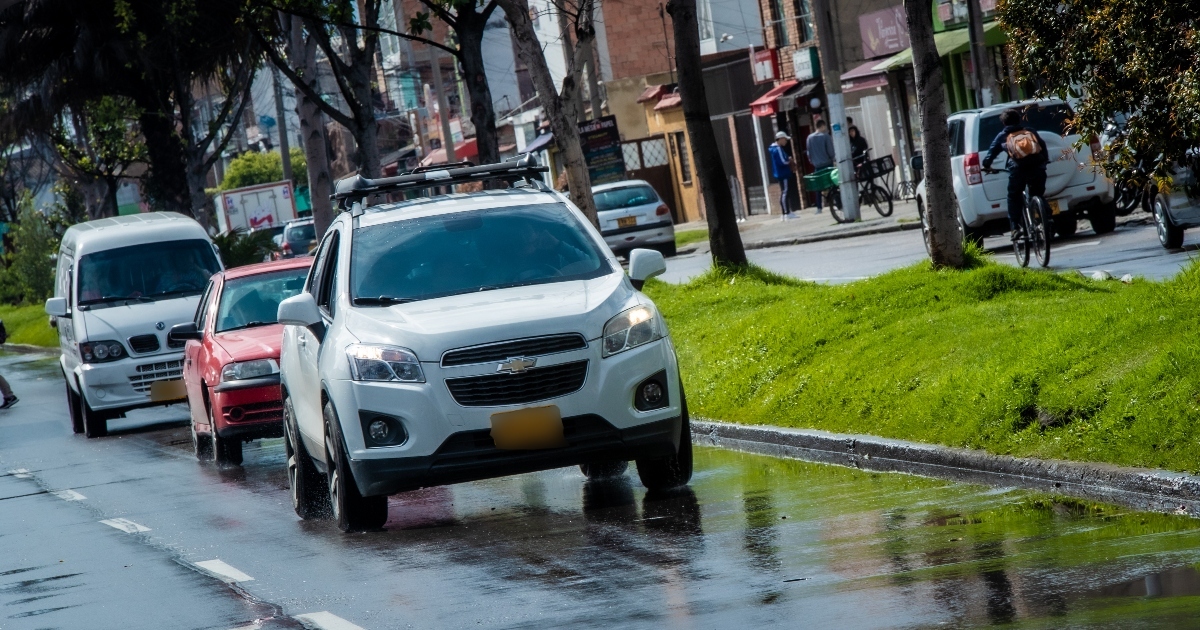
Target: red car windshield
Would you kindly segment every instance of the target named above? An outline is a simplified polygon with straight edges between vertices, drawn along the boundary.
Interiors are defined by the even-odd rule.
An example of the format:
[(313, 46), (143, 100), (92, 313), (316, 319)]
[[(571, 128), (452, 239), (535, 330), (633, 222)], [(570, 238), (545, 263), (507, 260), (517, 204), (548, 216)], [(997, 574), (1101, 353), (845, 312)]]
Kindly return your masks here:
[(281, 301), (297, 294), (302, 288), (308, 272), (308, 267), (278, 271), (228, 280), (223, 285), (215, 328), (216, 333), (276, 323), (278, 306)]

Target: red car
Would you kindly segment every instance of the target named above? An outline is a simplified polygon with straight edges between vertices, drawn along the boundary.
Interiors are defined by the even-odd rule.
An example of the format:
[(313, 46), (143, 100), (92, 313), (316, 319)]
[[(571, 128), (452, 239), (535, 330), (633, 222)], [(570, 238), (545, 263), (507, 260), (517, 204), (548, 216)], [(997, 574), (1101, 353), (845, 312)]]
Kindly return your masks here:
[(233, 464), (242, 463), (242, 442), (267, 437), (282, 437), (282, 412), (279, 361), (283, 327), (277, 323), (277, 309), (279, 302), (300, 292), (313, 259), (305, 257), (239, 267), (213, 275), (198, 306), (194, 321), (173, 326), (170, 337), (185, 341), (183, 376), (190, 408), (193, 445), (198, 458)]

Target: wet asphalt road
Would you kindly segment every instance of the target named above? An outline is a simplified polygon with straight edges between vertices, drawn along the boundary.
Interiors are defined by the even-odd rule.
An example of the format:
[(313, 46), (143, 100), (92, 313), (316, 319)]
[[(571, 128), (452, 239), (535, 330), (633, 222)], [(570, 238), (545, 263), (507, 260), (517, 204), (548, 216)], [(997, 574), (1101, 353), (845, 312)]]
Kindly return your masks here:
[(386, 531), (343, 535), (329, 522), (300, 522), (292, 513), (285, 487), (283, 448), (278, 439), (248, 445), (244, 467), (219, 468), (194, 461), (181, 407), (144, 411), (112, 424), (113, 436), (92, 441), (70, 433), (57, 365), (52, 359), (6, 354), (0, 364), (23, 400), (0, 416), (0, 628), (301, 628), (296, 616), (310, 614), (310, 628), (539, 628), (958, 627), (999, 623), (1027, 627), (1178, 627), (1195, 625), (1200, 607), (1200, 521), (1178, 516), (1143, 514), (1013, 490), (993, 489), (901, 475), (881, 474), (706, 448), (697, 450), (697, 473), (689, 489), (667, 495), (649, 496), (633, 478), (591, 484), (571, 468), (393, 496)]
[[(749, 261), (773, 271), (801, 279), (829, 283), (851, 282), (926, 260), (927, 256), (919, 230), (907, 231), (798, 245), (747, 251)], [(1126, 274), (1158, 280), (1174, 276), (1200, 250), (1200, 230), (1185, 234), (1184, 249), (1167, 251), (1160, 246), (1151, 216), (1140, 212), (1133, 215), (1114, 232), (1103, 236), (1096, 236), (1085, 221), (1080, 222), (1080, 231), (1073, 237), (1052, 243), (1050, 270), (1057, 271), (1078, 269), (1089, 275), (1096, 270), (1107, 270), (1117, 279)], [(661, 278), (669, 282), (683, 282), (706, 271), (711, 265), (710, 255), (681, 255), (668, 260), (668, 270)], [(985, 239), (984, 247), (992, 252), (998, 262), (1016, 265), (1009, 238), (1005, 235)], [(1034, 259), (1030, 265), (1037, 269), (1037, 263)]]

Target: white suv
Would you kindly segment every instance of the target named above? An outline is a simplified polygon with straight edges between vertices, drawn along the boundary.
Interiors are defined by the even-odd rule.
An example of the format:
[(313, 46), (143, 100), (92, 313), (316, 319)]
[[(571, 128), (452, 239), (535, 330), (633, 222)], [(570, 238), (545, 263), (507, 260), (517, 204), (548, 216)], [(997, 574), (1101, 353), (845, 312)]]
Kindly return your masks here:
[[(1092, 154), (1101, 147), (1096, 139), (1080, 149), (1073, 147), (1081, 136), (1067, 134), (1067, 123), (1074, 115), (1069, 105), (1061, 100), (1048, 99), (1000, 104), (983, 109), (958, 112), (948, 118), (954, 191), (959, 207), (959, 219), (965, 237), (977, 240), (989, 235), (1009, 231), (1007, 205), (1008, 172), (983, 173), (981, 163), (993, 141), (1003, 128), (999, 118), (1003, 111), (1014, 108), (1023, 111), (1023, 125), (1036, 129), (1046, 142), (1050, 160), (1045, 195), (1054, 215), (1054, 229), (1061, 237), (1075, 234), (1078, 219), (1088, 218), (1095, 233), (1104, 235), (1115, 228), (1116, 208), (1113, 184), (1093, 161)], [(929, 235), (925, 220), (926, 189), (922, 180), (916, 195), (924, 233)], [(997, 158), (995, 169), (1002, 169), (1006, 158), (1003, 154)]]
[[(304, 292), (281, 303), (278, 316), (285, 329), (280, 359), (288, 472), (295, 511), (304, 519), (320, 515), (329, 505), (342, 530), (380, 528), (387, 518), (387, 495), (407, 490), (573, 465), (590, 478), (618, 475), (635, 459), (641, 481), (652, 490), (685, 484), (692, 476), (690, 428), (673, 345), (661, 315), (639, 288), (647, 278), (665, 271), (661, 253), (634, 249), (627, 277), (600, 235), (564, 196), (537, 183), (542, 168), (527, 161), (418, 173), (374, 181), (356, 177), (338, 182), (335, 195), (344, 209), (321, 240)], [(362, 199), (368, 195), (486, 180), (524, 181), (508, 190), (446, 195), (364, 208)]]

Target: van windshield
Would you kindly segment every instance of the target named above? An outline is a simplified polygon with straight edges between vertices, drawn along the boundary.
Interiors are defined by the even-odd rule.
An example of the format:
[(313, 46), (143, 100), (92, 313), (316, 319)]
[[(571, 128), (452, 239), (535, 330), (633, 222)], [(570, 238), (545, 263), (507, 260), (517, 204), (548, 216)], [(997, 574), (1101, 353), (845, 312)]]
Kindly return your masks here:
[(200, 295), (212, 275), (221, 269), (211, 244), (204, 239), (156, 242), (112, 249), (84, 255), (79, 259), (76, 303), (78, 307), (101, 308), (121, 305), (129, 301), (153, 301), (158, 299)]
[(501, 288), (595, 278), (611, 272), (606, 257), (578, 221), (562, 204), (540, 204), (462, 212), (403, 220), (355, 229), (351, 262), (354, 303), (363, 306), (379, 306)]

